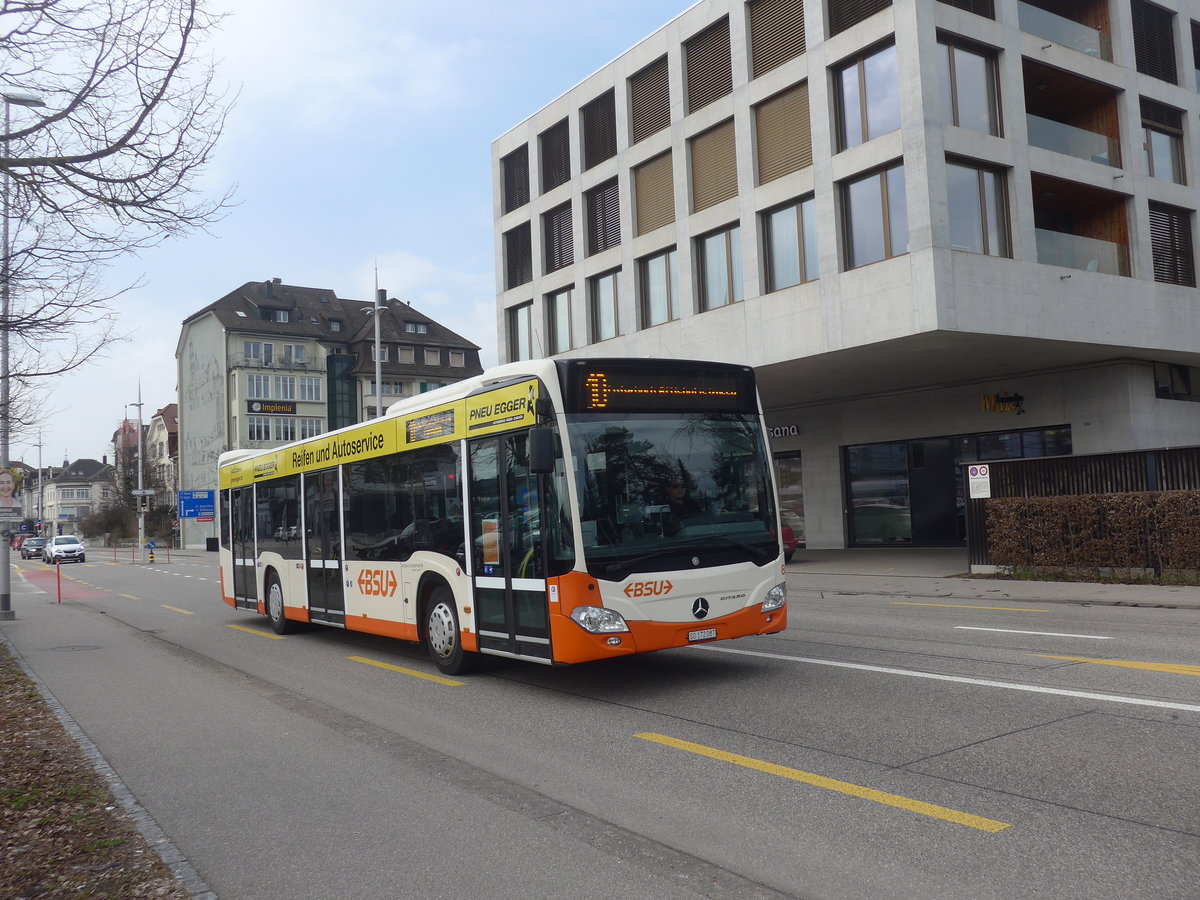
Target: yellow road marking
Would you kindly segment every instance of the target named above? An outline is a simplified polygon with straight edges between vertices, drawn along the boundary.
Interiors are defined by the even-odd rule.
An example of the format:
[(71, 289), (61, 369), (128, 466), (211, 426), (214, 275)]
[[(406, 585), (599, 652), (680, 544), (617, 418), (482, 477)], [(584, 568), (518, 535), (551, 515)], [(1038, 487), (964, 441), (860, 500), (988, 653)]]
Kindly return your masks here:
[(930, 603), (893, 601), (891, 605), (901, 605), (924, 606), (946, 608), (969, 609), (992, 610), (1024, 612), (1040, 612), (1044, 613), (1050, 611), (1045, 609), (1035, 609), (1020, 607), (1002, 607)]
[(636, 737), (707, 757), (822, 788), (943, 820), (990, 833), (995, 833), (1010, 827), (1010, 824), (896, 795), (739, 755), (654, 733), (636, 734)]
[(461, 686), (467, 683), (455, 680), (381, 662), (358, 656), (351, 656), (346, 659), (376, 667), (449, 686)]
[(1054, 659), (1077, 662), (1162, 672), (1200, 677), (1200, 666), (1194, 665), (1172, 664), (1114, 660), (1038, 654), (1030, 654), (1041, 658)]
[(161, 607), (168, 610), (187, 615), (193, 615), (193, 612), (182, 609), (172, 606), (164, 604), (160, 604)]
[(227, 627), (246, 633), (260, 636), (272, 639), (283, 639), (283, 636), (259, 630), (232, 624), (227, 624)]
[(131, 595), (123, 594), (119, 594), (120, 597), (127, 599), (136, 600), (140, 600), (141, 598)]

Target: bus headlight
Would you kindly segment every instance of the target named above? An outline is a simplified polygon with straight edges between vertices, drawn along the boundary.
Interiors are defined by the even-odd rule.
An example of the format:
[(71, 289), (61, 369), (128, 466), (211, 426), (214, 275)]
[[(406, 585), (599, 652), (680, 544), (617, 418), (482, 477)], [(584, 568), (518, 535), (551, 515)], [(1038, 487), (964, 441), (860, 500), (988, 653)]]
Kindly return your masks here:
[(786, 583), (780, 583), (770, 589), (761, 605), (761, 612), (770, 612), (779, 609), (785, 604), (787, 591)]
[(629, 628), (621, 615), (613, 610), (601, 607), (587, 606), (574, 608), (570, 616), (572, 620), (586, 631), (593, 634), (607, 634), (619, 632), (628, 632)]

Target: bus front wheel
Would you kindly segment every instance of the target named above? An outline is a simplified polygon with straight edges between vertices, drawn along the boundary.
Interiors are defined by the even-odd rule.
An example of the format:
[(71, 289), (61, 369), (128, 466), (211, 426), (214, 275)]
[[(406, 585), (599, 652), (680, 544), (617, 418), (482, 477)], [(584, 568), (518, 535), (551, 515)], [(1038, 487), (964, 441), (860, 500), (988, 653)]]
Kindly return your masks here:
[(449, 588), (443, 585), (433, 588), (428, 604), (425, 625), (425, 638), (430, 657), (442, 673), (449, 675), (457, 675), (470, 671), (475, 665), (475, 654), (465, 651), (462, 646), (455, 601)]
[(267, 577), (266, 588), (266, 609), (269, 622), (274, 632), (281, 635), (292, 633), (295, 629), (294, 623), (285, 617), (283, 591), (278, 577), (274, 572), (270, 572)]

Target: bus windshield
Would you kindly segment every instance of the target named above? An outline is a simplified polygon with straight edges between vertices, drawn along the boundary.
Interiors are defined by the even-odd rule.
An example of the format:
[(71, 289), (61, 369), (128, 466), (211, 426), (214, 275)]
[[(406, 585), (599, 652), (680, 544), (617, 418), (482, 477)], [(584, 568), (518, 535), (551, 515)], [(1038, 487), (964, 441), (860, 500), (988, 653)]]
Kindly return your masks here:
[(765, 444), (757, 417), (738, 413), (645, 413), (606, 417), (593, 414), (569, 416), (572, 453), (575, 460), (583, 546), (589, 575), (608, 580), (621, 580), (636, 572), (725, 565), (749, 560), (761, 566), (779, 557), (780, 547), (775, 532), (776, 515)]

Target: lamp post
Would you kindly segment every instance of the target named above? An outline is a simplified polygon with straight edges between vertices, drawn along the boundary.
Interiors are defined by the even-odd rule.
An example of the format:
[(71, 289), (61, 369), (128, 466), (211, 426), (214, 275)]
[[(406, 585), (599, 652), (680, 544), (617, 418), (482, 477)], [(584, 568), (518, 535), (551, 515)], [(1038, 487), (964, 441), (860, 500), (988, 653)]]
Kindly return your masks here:
[[(10, 176), (6, 165), (4, 169), (2, 186), (3, 208), (2, 243), (0, 243), (0, 469), (8, 469), (10, 465), (10, 431), (11, 427), (10, 398), (9, 326), (10, 322)], [(7, 521), (4, 526), (5, 535), (0, 540), (0, 620), (12, 620), (14, 616), (11, 606), (10, 543)], [(4, 145), (6, 157), (10, 130), (10, 109), (12, 105), (37, 107), (46, 105), (39, 96), (20, 91), (0, 91), (4, 109)]]
[(143, 486), (143, 453), (142, 430), (142, 409), (143, 403), (141, 397), (140, 382), (139, 380), (138, 399), (137, 403), (130, 403), (125, 405), (138, 407), (137, 430), (138, 484), (138, 489), (132, 493), (137, 497), (138, 519), (138, 541), (139, 555), (144, 551), (145, 543), (145, 514), (144, 507), (146, 495), (151, 495), (155, 492), (145, 490)]

